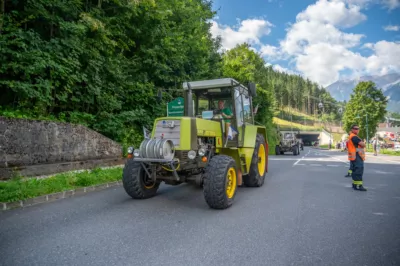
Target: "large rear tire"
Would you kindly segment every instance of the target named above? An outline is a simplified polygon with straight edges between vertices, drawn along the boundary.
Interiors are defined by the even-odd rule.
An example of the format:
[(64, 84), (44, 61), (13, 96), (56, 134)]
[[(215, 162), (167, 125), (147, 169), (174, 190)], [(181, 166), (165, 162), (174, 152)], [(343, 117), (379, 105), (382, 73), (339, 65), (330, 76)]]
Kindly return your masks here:
[(128, 159), (123, 170), (123, 186), (125, 190), (128, 195), (135, 199), (145, 199), (150, 198), (155, 196), (161, 182), (157, 181), (153, 182), (146, 172), (141, 163), (133, 160), (134, 159)]
[(233, 203), (236, 194), (238, 181), (237, 180), (237, 169), (235, 160), (232, 157), (224, 155), (215, 155), (210, 161), (205, 170), (204, 178), (203, 183), (203, 189), (204, 197), (206, 202), (211, 208), (216, 209), (225, 209), (230, 207)]
[(251, 187), (261, 187), (264, 183), (267, 170), (267, 156), (266, 143), (264, 138), (261, 134), (257, 134), (256, 141), (255, 149), (254, 150), (251, 164), (249, 174), (243, 177), (243, 181), (246, 186)]

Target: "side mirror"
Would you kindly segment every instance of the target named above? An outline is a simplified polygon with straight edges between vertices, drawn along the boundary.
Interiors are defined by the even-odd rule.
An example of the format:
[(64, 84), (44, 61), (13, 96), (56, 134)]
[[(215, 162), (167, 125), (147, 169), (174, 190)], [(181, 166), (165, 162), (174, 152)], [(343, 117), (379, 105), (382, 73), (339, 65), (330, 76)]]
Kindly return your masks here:
[(255, 83), (251, 82), (250, 81), (248, 87), (250, 92), (253, 98), (254, 97), (256, 96), (256, 87)]

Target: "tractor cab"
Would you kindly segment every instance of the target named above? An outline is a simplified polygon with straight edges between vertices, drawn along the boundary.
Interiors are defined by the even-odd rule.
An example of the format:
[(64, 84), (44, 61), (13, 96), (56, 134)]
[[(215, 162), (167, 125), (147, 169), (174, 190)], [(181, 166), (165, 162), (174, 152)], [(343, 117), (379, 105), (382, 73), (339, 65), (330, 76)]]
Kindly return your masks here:
[(252, 103), (252, 99), (256, 94), (256, 89), (254, 84), (250, 84), (248, 88), (231, 78), (225, 78), (223, 79), (208, 80), (202, 81), (186, 82), (182, 85), (185, 91), (185, 116), (194, 117), (207, 120), (215, 121), (219, 122), (223, 133), (223, 141), (225, 147), (239, 147), (243, 146), (244, 140), (244, 132), (246, 125), (254, 125), (254, 115)]

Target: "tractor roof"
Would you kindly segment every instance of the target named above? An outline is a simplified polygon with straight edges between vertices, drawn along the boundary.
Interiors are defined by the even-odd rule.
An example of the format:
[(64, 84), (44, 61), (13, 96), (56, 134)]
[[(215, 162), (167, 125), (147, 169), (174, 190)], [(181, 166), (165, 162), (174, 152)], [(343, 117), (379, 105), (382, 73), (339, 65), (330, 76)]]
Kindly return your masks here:
[(188, 85), (189, 83), (191, 89), (194, 90), (201, 90), (217, 88), (231, 87), (235, 87), (239, 86), (248, 91), (247, 87), (244, 86), (234, 79), (232, 78), (222, 78), (220, 79), (204, 80), (198, 81), (184, 82), (183, 85), (184, 90), (188, 90)]

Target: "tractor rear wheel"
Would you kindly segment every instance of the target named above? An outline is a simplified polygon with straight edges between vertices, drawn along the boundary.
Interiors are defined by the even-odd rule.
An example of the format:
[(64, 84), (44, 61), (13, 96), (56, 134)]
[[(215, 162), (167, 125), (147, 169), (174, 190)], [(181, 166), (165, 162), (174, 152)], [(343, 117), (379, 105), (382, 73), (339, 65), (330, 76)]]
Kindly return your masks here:
[(246, 186), (251, 187), (260, 187), (264, 184), (265, 176), (267, 169), (267, 156), (266, 143), (264, 138), (261, 134), (257, 134), (255, 147), (250, 168), (249, 174), (243, 177), (243, 181)]
[[(156, 195), (156, 193), (159, 187), (160, 183), (159, 181), (153, 181), (148, 175), (140, 162), (135, 161), (132, 159), (128, 159), (123, 170), (123, 186), (125, 190), (128, 195), (135, 199), (143, 199), (150, 198)], [(151, 169), (147, 169), (151, 173)]]
[(226, 209), (232, 205), (236, 194), (238, 181), (237, 180), (237, 169), (235, 160), (232, 157), (224, 155), (215, 155), (210, 161), (205, 170), (204, 178), (203, 183), (203, 191), (205, 200), (210, 207), (214, 209)]

